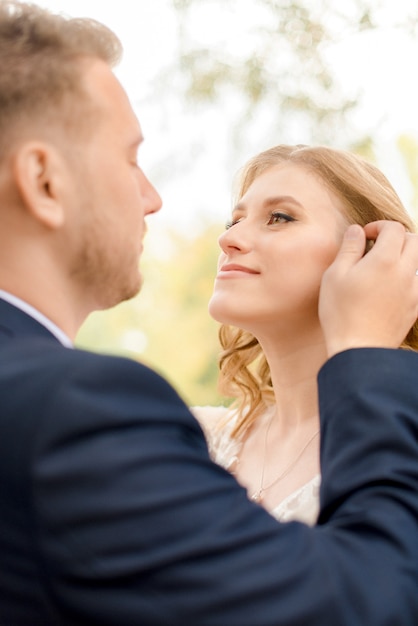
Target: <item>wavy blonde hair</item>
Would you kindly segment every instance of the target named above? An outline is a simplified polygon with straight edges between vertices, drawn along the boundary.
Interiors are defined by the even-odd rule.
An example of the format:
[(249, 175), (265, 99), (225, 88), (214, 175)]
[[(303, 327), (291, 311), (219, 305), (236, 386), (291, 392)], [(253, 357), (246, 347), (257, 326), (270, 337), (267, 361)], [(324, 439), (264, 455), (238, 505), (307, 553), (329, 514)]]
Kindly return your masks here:
[[(283, 163), (297, 164), (318, 177), (342, 202), (343, 210), (348, 222), (363, 225), (376, 220), (393, 220), (402, 223), (408, 232), (416, 232), (415, 225), (392, 186), (380, 170), (361, 157), (350, 152), (322, 146), (313, 147), (302, 145), (291, 146), (279, 145), (257, 155), (247, 162), (241, 170), (234, 198), (238, 202), (256, 178), (271, 167)], [(229, 325), (221, 325), (219, 335), (221, 346), (219, 388), (224, 395), (236, 398), (235, 404), (237, 408), (238, 418), (232, 434), (238, 438), (274, 401), (269, 366), (257, 339), (249, 332)], [(418, 350), (418, 321), (410, 330), (401, 347), (405, 349)]]

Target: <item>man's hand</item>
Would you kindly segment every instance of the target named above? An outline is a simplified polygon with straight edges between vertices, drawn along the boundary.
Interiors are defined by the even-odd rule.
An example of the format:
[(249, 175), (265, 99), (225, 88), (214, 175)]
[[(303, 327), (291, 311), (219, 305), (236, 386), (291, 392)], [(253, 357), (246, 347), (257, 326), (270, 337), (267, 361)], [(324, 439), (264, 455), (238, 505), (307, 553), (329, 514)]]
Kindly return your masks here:
[[(388, 221), (379, 221), (368, 224), (364, 229), (358, 225), (351, 225), (346, 232), (339, 252), (335, 260), (325, 273), (322, 280), (319, 302), (319, 316), (324, 333), (329, 357), (348, 348), (373, 347), (398, 348), (418, 317), (418, 235), (407, 233), (400, 223)], [(365, 254), (366, 238), (375, 242), (371, 250)]]

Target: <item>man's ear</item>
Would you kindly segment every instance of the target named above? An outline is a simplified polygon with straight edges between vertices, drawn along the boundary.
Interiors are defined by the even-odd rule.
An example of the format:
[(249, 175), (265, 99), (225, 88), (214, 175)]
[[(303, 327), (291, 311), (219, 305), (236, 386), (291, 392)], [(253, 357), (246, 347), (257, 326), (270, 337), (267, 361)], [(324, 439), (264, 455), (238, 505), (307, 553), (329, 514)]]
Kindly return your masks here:
[(60, 192), (62, 186), (63, 168), (64, 164), (57, 150), (49, 143), (37, 141), (23, 143), (14, 156), (13, 165), (13, 171), (15, 182), (23, 204), (28, 212), (37, 220), (48, 228), (53, 229), (59, 228), (64, 223), (65, 213)]

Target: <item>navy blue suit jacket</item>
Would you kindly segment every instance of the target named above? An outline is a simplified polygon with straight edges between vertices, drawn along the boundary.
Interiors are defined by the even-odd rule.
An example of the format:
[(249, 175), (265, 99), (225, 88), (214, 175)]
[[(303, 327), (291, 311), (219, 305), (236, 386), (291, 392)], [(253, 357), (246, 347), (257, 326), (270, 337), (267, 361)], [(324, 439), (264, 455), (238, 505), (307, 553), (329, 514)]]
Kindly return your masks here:
[(129, 626), (133, 625), (306, 626), (416, 626), (418, 619), (418, 355), (401, 351), (364, 349), (342, 352), (326, 364), (319, 374), (322, 431), (322, 481), (320, 524), (312, 529), (299, 523), (279, 524), (258, 505), (251, 503), (231, 475), (210, 461), (201, 429), (175, 391), (155, 373), (134, 361), (63, 348), (41, 325), (7, 303), (0, 300), (0, 626)]

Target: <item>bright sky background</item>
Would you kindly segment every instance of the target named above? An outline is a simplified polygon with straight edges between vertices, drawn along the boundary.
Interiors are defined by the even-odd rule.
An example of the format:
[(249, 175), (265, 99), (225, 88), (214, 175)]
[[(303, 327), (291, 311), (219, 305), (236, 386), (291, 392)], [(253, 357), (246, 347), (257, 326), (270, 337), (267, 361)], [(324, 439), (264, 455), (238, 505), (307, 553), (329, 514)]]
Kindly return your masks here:
[[(173, 225), (192, 235), (195, 228), (217, 215), (222, 222), (229, 217), (231, 180), (236, 171), (253, 153), (243, 154), (236, 163), (226, 165), (220, 154), (219, 142), (224, 142), (222, 109), (215, 104), (213, 111), (198, 124), (189, 120), (179, 101), (175, 100), (174, 85), (172, 103), (162, 102), (152, 95), (152, 80), (160, 69), (170, 62), (176, 52), (176, 24), (172, 10), (167, 0), (35, 0), (39, 5), (74, 16), (87, 16), (95, 18), (111, 27), (120, 38), (124, 47), (124, 58), (117, 72), (134, 105), (146, 138), (142, 156), (143, 168), (158, 185), (164, 201), (164, 207), (158, 216), (153, 216), (150, 231), (159, 225)], [(410, 190), (394, 147), (397, 136), (401, 133), (418, 134), (418, 92), (416, 70), (418, 58), (418, 41), (409, 41), (405, 35), (395, 33), (390, 27), (394, 11), (416, 5), (416, 0), (382, 0), (386, 9), (387, 27), (372, 35), (352, 37), (342, 41), (333, 53), (333, 61), (346, 85), (355, 92), (358, 87), (368, 88), (364, 109), (359, 114), (357, 122), (360, 128), (375, 128), (378, 121), (379, 165), (392, 182), (405, 203), (409, 204)], [(196, 28), (201, 28), (201, 37), (210, 38), (211, 28), (215, 34), (223, 21), (219, 15), (206, 13)], [(196, 132), (202, 135), (205, 153), (204, 158), (189, 161), (190, 140)], [(163, 168), (169, 168), (173, 158), (179, 163), (188, 163), (187, 171), (177, 177), (175, 181), (165, 182)], [(239, 33), (229, 26), (229, 37), (239, 45)], [(242, 2), (243, 11), (252, 4)], [(242, 18), (251, 19), (246, 13)]]

